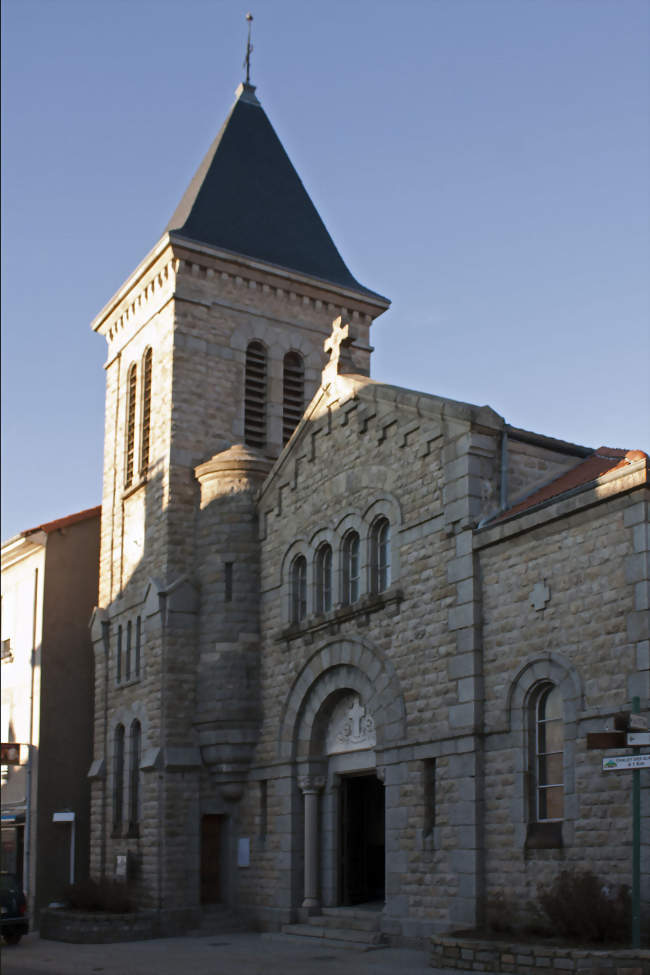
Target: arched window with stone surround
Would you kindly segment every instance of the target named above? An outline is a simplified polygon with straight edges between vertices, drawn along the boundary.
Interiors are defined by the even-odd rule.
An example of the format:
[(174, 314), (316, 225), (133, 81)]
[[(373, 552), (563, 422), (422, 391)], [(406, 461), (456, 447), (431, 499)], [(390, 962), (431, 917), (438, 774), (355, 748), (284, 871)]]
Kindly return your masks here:
[(360, 541), (359, 534), (355, 531), (349, 531), (343, 539), (342, 552), (342, 584), (341, 601), (345, 606), (358, 601), (360, 594)]
[(140, 476), (145, 478), (148, 472), (150, 455), (151, 413), (152, 371), (153, 354), (150, 346), (145, 352), (142, 361), (141, 423), (140, 440)]
[(283, 365), (283, 444), (287, 443), (300, 420), (304, 410), (304, 367), (302, 355), (294, 351), (290, 351), (285, 355)]
[(564, 815), (564, 774), (563, 770), (564, 748), (564, 725), (562, 696), (559, 687), (552, 683), (546, 682), (533, 689), (529, 706), (529, 775), (531, 787), (530, 794), (530, 821), (537, 823), (561, 822)]
[(307, 612), (307, 588), (306, 577), (307, 565), (305, 556), (298, 554), (291, 564), (290, 575), (291, 611), (291, 622), (298, 623), (305, 619)]
[(121, 723), (116, 726), (114, 734), (113, 749), (113, 831), (121, 830), (123, 819), (124, 781), (124, 749), (125, 729)]
[(330, 545), (325, 542), (317, 550), (315, 560), (315, 610), (317, 614), (322, 615), (330, 611), (332, 607), (332, 550)]
[(390, 524), (387, 518), (382, 516), (373, 521), (370, 534), (370, 590), (374, 593), (381, 593), (390, 586)]
[(133, 482), (135, 458), (136, 411), (137, 381), (137, 366), (133, 363), (127, 374), (127, 391), (126, 422), (124, 484), (127, 489)]
[(260, 449), (266, 447), (266, 409), (267, 387), (267, 359), (265, 347), (258, 341), (253, 341), (248, 344), (246, 354), (245, 377), (244, 432), (245, 441), (247, 445)]
[(129, 835), (138, 835), (140, 815), (140, 769), (141, 747), (141, 725), (137, 719), (132, 722), (130, 730), (129, 782)]

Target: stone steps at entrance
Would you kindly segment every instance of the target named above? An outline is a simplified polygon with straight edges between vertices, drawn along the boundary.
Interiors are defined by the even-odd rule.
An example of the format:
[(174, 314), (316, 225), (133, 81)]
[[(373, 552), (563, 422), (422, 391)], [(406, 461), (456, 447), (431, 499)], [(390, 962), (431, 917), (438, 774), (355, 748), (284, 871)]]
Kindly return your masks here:
[(283, 933), (314, 943), (332, 946), (353, 948), (361, 951), (374, 950), (387, 946), (385, 936), (379, 931), (380, 917), (379, 910), (373, 909), (335, 908), (323, 908), (321, 914), (309, 917), (305, 923), (284, 925), (282, 929)]

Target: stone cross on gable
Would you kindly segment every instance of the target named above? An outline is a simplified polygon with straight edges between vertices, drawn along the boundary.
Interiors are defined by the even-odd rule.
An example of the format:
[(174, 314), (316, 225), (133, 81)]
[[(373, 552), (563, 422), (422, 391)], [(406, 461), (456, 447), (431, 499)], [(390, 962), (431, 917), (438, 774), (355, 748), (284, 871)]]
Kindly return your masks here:
[(332, 333), (324, 342), (324, 351), (331, 355), (323, 373), (323, 379), (325, 383), (329, 382), (337, 375), (343, 372), (354, 372), (354, 367), (351, 356), (348, 351), (354, 340), (349, 323), (344, 324), (341, 315), (332, 323)]

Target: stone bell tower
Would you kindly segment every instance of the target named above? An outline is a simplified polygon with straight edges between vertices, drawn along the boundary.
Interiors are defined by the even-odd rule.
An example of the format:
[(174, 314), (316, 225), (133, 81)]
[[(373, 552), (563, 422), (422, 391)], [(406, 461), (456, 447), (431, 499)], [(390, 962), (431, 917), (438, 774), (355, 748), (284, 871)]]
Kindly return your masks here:
[[(337, 315), (355, 325), (354, 371), (369, 375), (369, 326), (389, 305), (385, 298), (361, 286), (347, 269), (249, 83), (242, 83), (230, 113), (188, 187), (162, 237), (92, 324), (108, 344), (100, 589), (100, 603), (93, 620), (96, 684), (91, 867), (95, 876), (127, 873), (138, 887), (141, 902), (189, 924), (202, 901), (235, 899), (231, 868), (237, 828), (237, 809), (258, 727), (259, 613), (257, 492), (317, 388), (325, 358), (323, 344)], [(217, 878), (200, 870), (209, 843), (221, 850)], [(207, 837), (207, 820), (222, 832), (219, 840)]]

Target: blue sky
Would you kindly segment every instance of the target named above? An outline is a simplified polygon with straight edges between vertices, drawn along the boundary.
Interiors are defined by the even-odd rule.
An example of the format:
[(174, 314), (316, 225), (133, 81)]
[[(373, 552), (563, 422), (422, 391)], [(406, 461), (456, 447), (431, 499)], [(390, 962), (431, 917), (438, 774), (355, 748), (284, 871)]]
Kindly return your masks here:
[[(650, 449), (649, 145), (650, 3), (636, 0), (258, 0), (254, 12), (252, 77), (260, 99), (346, 262), (359, 281), (391, 298), (393, 307), (374, 325), (374, 378), (492, 407), (514, 425), (585, 444)], [(248, 5), (230, 0), (4, 0), (2, 7), (2, 323), (2, 538), (101, 500), (105, 343), (88, 329), (91, 320), (155, 243), (232, 102), (242, 71)]]

